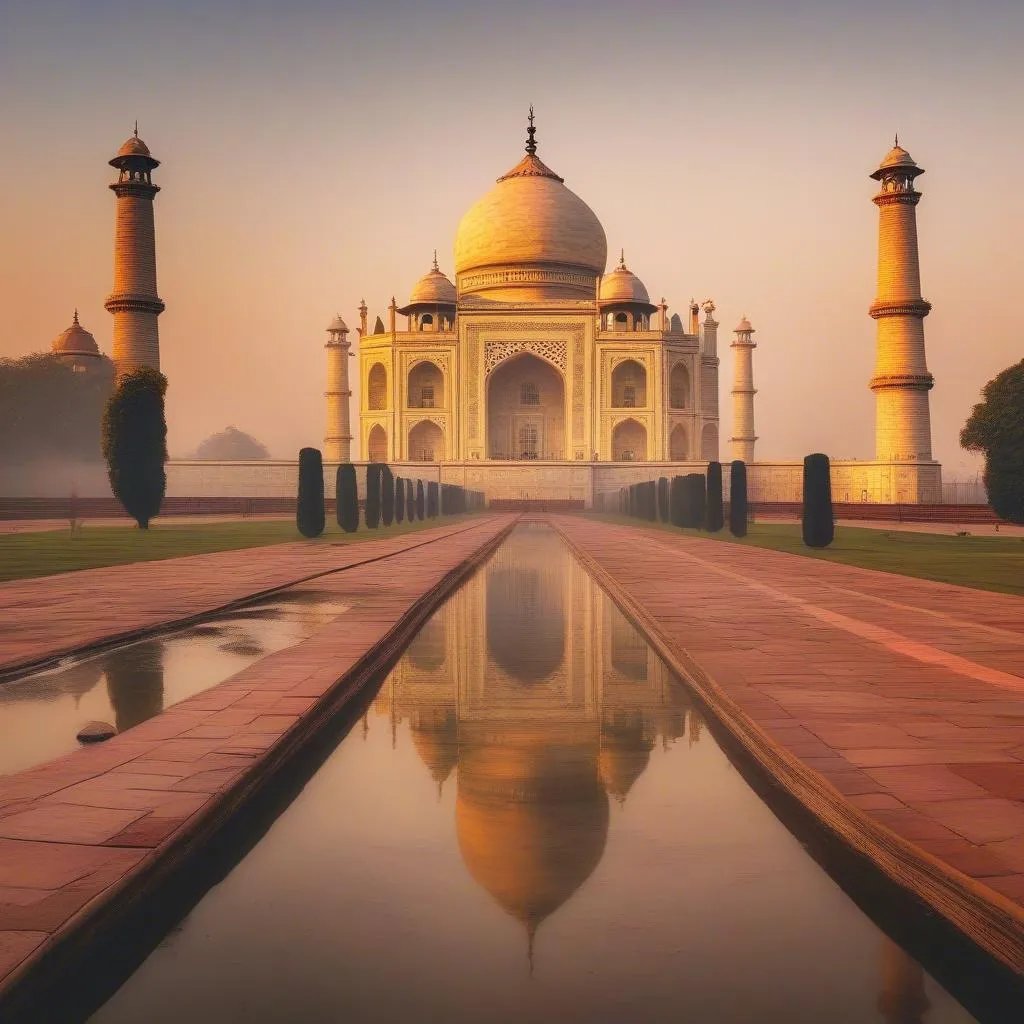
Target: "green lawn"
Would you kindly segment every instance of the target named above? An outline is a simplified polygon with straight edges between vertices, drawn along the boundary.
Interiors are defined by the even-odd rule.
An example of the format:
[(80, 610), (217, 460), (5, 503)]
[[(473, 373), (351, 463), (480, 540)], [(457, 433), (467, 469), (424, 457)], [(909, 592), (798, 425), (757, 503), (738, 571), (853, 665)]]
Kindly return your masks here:
[(593, 514), (596, 519), (628, 525), (637, 525), (730, 543), (769, 548), (809, 557), (992, 591), (1024, 595), (1024, 537), (967, 537), (837, 526), (835, 542), (826, 549), (809, 549), (802, 544), (800, 524), (790, 523), (752, 523), (745, 538), (734, 538), (726, 529), (714, 535), (694, 530), (681, 530), (666, 524), (644, 522), (618, 514)]
[[(73, 539), (67, 526), (57, 531), (0, 535), (0, 582), (90, 568), (275, 544), (302, 540), (293, 520), (259, 520), (187, 525), (168, 520), (153, 524), (147, 532), (128, 526), (90, 526), (87, 519), (80, 536)], [(464, 520), (469, 516), (450, 516), (371, 530), (363, 529), (348, 535), (330, 520), (324, 534), (308, 543), (348, 543), (394, 536)]]

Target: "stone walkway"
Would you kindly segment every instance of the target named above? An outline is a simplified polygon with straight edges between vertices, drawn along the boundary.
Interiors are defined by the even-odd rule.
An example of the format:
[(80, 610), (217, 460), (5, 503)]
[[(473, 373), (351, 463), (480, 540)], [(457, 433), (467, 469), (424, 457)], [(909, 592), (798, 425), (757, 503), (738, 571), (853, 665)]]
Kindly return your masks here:
[(443, 524), (436, 527), (384, 539), (342, 543), (303, 541), (77, 571), (0, 584), (0, 672), (122, 635), (155, 627), (209, 611), (261, 591), (288, 585), (302, 578), (421, 545), (441, 536), (466, 529), (468, 523)]
[[(99, 630), (102, 614), (88, 611), (97, 601), (108, 616), (131, 613), (139, 623), (188, 612), (238, 596), (247, 589), (281, 584), (300, 573), (392, 550), (385, 572), (379, 563), (355, 567), (304, 586), (349, 605), (349, 609), (309, 640), (266, 657), (216, 687), (185, 700), (152, 719), (103, 744), (82, 749), (44, 765), (0, 779), (0, 1018), (6, 1019), (4, 997), (64, 937), (89, 923), (90, 915), (106, 913), (171, 844), (193, 834), (210, 815), (230, 811), (228, 795), (267, 779), (282, 749), (296, 749), (370, 670), (364, 663), (368, 652), (389, 651), (409, 638), (394, 630), (430, 591), (513, 522), (514, 516), (492, 516), (427, 533), (336, 548), (289, 545), (290, 550), (260, 548), (258, 554), (235, 552), (146, 565), (163, 573), (160, 586), (147, 586), (141, 577), (113, 569), (77, 574), (92, 581), (80, 589), (81, 603), (59, 607), (47, 628), (50, 643), (58, 639), (61, 622), (73, 631), (78, 614), (89, 613), (91, 631)], [(26, 610), (39, 625), (24, 642), (42, 651), (47, 617), (37, 612), (44, 598), (71, 600), (43, 579)], [(151, 595), (145, 611), (133, 606)]]
[(587, 553), (655, 622), (671, 648), (686, 654), (778, 745), (822, 776), (857, 809), (977, 884), (999, 905), (999, 893), (1017, 907), (1001, 904), (1024, 925), (1024, 598), (969, 589), (777, 552), (572, 517), (550, 517), (572, 543)]

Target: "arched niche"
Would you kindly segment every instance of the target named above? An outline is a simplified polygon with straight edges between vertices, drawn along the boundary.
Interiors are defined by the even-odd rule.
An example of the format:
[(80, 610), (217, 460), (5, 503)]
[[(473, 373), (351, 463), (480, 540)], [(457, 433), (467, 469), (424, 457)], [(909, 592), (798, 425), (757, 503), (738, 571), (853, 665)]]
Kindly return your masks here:
[(367, 443), (368, 461), (382, 463), (387, 461), (388, 453), (387, 433), (380, 424), (376, 424), (370, 430)]
[(704, 426), (701, 436), (701, 460), (715, 461), (718, 459), (719, 439), (718, 426), (712, 422)]
[(445, 406), (444, 375), (440, 368), (428, 359), (415, 364), (409, 371), (407, 386), (407, 400), (409, 408), (440, 408)]
[(611, 439), (612, 458), (616, 461), (645, 461), (647, 457), (647, 432), (645, 427), (635, 419), (630, 418), (619, 423), (613, 428)]
[(444, 432), (438, 424), (428, 420), (423, 420), (413, 426), (409, 433), (408, 458), (412, 461), (423, 461), (430, 462), (443, 460), (445, 456), (445, 443)]
[(689, 451), (689, 439), (685, 426), (681, 424), (677, 424), (671, 431), (669, 441), (670, 450), (669, 457), (671, 461), (686, 461), (690, 458)]
[(492, 459), (563, 459), (565, 447), (565, 387), (562, 375), (553, 365), (533, 354), (524, 352), (514, 356), (500, 364), (489, 376), (487, 390), (488, 457)]
[(691, 376), (684, 362), (678, 362), (672, 369), (670, 375), (670, 407), (674, 409), (684, 409), (689, 407), (691, 392)]
[(371, 367), (367, 377), (367, 406), (369, 410), (383, 410), (387, 408), (387, 371), (383, 364), (378, 362)]
[(640, 363), (632, 359), (625, 359), (613, 369), (611, 378), (612, 408), (646, 408), (647, 401), (646, 371)]

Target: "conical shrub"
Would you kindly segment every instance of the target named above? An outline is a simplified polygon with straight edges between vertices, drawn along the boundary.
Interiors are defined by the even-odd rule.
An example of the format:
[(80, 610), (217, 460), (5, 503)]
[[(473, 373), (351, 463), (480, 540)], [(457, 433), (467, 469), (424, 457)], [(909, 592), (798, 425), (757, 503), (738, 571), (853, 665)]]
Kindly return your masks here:
[(358, 489), (355, 467), (350, 463), (344, 463), (338, 466), (336, 474), (336, 514), (338, 525), (346, 532), (357, 532), (359, 522)]
[(746, 464), (739, 460), (735, 460), (731, 463), (730, 470), (729, 531), (736, 537), (746, 536), (748, 515), (747, 484)]
[(300, 450), (298, 472), (298, 489), (296, 515), (297, 528), (302, 535), (308, 538), (316, 537), (323, 533), (325, 526), (325, 512), (322, 456), (320, 450), (312, 447), (305, 447)]
[(830, 464), (827, 456), (820, 453), (805, 456), (803, 470), (803, 495), (802, 534), (805, 545), (814, 548), (823, 548), (829, 546), (834, 539), (834, 524), (830, 477)]

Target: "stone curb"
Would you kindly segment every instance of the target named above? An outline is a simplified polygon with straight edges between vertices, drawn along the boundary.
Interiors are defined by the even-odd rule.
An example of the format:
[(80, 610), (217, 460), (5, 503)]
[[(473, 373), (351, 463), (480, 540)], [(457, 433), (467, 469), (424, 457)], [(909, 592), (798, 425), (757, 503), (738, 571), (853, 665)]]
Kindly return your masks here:
[(819, 823), (845, 845), (865, 857), (891, 881), (932, 908), (964, 936), (1020, 975), (1024, 973), (1024, 911), (1017, 904), (917, 847), (862, 812), (817, 773), (770, 738), (676, 640), (665, 635), (656, 619), (618, 583), (616, 579), (562, 530), (556, 519), (550, 521), (570, 549), (640, 630), (664, 660), (691, 687), (705, 708), (755, 761), (757, 767), (815, 817)]

